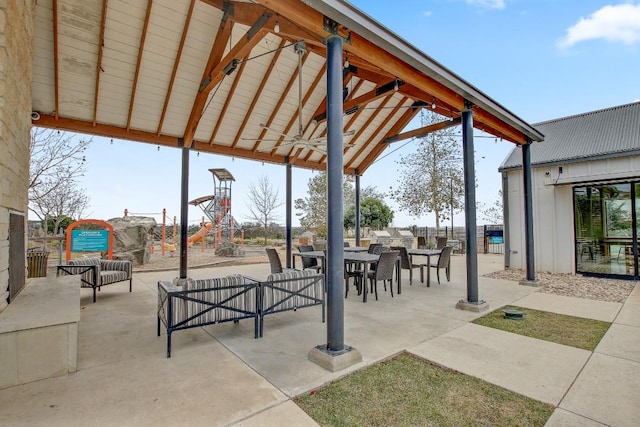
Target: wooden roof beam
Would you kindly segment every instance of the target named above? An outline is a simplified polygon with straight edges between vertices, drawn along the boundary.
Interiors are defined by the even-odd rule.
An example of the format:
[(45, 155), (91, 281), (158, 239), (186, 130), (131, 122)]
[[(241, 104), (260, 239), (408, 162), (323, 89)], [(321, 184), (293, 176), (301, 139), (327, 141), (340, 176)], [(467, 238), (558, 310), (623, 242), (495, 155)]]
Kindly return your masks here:
[(402, 133), (397, 134), (386, 137), (382, 142), (384, 144), (395, 143), (406, 139), (415, 138), (420, 138), (425, 136), (431, 133), (462, 124), (461, 123), (461, 118), (454, 118), (456, 119), (447, 120), (409, 131)]
[[(162, 131), (162, 127), (165, 119), (177, 72), (178, 67), (180, 63), (183, 50), (195, 5), (196, 0), (192, 0), (190, 6), (184, 25), (180, 42), (174, 63), (170, 80), (167, 90), (160, 119), (157, 128), (157, 134), (160, 135)], [(225, 27), (225, 24), (220, 26)]]
[[(232, 144), (232, 148), (236, 148), (237, 144), (239, 141), (246, 125), (254, 110), (270, 76), (273, 70), (276, 65), (286, 43), (286, 41), (282, 40), (278, 48), (275, 52), (273, 58), (270, 63), (251, 102), (250, 106), (245, 115)], [(253, 152), (258, 147), (259, 141), (258, 140), (251, 151)]]
[(153, 0), (148, 0), (146, 14), (141, 35), (141, 38), (139, 46), (138, 56), (134, 75), (132, 91), (130, 98), (130, 101), (128, 114), (126, 128), (128, 131), (130, 128), (131, 122), (135, 100), (137, 86), (139, 78), (140, 67), (142, 59), (149, 21), (151, 10), (152, 10)]
[[(104, 36), (106, 24), (107, 4), (108, 0), (103, 0), (101, 16), (101, 21), (99, 41), (98, 52), (98, 57), (96, 67), (96, 77), (94, 97), (93, 124), (95, 126), (97, 122), (97, 113), (99, 92), (100, 80), (102, 69), (102, 62), (104, 47)], [(56, 106), (56, 116), (58, 111), (58, 106)], [(57, 3), (53, 6), (57, 8)]]
[[(244, 57), (263, 39), (267, 32), (263, 28), (270, 23), (272, 26), (274, 20), (272, 15), (262, 15), (239, 41), (233, 47), (224, 58), (219, 61), (210, 61), (210, 64), (217, 64), (205, 72), (206, 76), (202, 82), (193, 104), (191, 113), (186, 126), (183, 138), (184, 146), (190, 147), (205, 106), (208, 97), (211, 91), (217, 84), (221, 82), (225, 75), (230, 72), (229, 67), (233, 64), (237, 65), (238, 58)], [(221, 51), (224, 52), (224, 48), (216, 41), (211, 53), (214, 54)]]
[[(348, 115), (354, 113), (368, 104), (386, 96), (389, 92), (393, 91), (395, 86), (403, 83), (394, 79), (384, 84), (379, 85), (371, 91), (365, 94), (344, 103), (343, 106), (344, 114)], [(327, 118), (325, 110), (313, 118), (318, 123), (324, 122)]]

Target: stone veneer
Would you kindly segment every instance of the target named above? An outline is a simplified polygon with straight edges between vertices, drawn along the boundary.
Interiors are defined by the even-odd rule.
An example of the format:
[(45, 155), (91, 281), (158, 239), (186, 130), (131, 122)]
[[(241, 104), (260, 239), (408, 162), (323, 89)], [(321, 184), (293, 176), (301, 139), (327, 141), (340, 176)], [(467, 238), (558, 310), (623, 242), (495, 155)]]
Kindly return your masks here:
[(0, 313), (7, 307), (9, 268), (9, 245), (8, 236), (10, 211), (22, 213), (27, 221), (29, 169), (30, 153), (31, 106), (32, 98), (31, 89), (33, 54), (33, 41), (35, 21), (35, 0), (0, 0), (0, 185)]

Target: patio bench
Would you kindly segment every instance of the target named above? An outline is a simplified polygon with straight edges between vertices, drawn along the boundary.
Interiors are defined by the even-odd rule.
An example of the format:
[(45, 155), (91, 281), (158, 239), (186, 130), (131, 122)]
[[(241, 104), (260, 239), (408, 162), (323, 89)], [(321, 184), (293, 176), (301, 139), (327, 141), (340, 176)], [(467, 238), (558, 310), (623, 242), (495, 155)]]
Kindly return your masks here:
[(325, 309), (324, 274), (316, 272), (315, 270), (288, 270), (281, 273), (270, 274), (265, 282), (260, 282), (261, 307), (260, 310), (260, 336), (263, 337), (264, 321), (264, 316), (286, 311), (297, 311), (298, 309), (320, 305), (322, 308), (322, 322), (325, 323)]
[(104, 260), (97, 257), (89, 257), (69, 260), (68, 259), (67, 264), (57, 265), (57, 276), (64, 275), (81, 275), (81, 288), (92, 288), (93, 292), (93, 302), (96, 303), (96, 290), (100, 290), (100, 287), (124, 281), (129, 281), (129, 292), (132, 292), (132, 262), (127, 260)]
[(166, 281), (158, 281), (158, 290), (157, 333), (160, 337), (161, 323), (166, 327), (167, 339), (167, 357), (171, 356), (171, 336), (174, 331), (232, 321), (237, 322), (243, 319), (254, 318), (254, 337), (258, 338), (258, 301), (258, 282), (250, 278), (240, 275), (232, 275), (227, 277), (196, 280), (187, 280), (181, 287)]
[(250, 318), (254, 318), (254, 338), (263, 337), (264, 317), (270, 315), (286, 311), (297, 311), (298, 309), (320, 305), (322, 309), (322, 322), (325, 323), (324, 275), (311, 270), (304, 271), (293, 270), (269, 275), (266, 281), (261, 282), (252, 278), (238, 274), (219, 278), (196, 280), (187, 280), (182, 287), (166, 281), (158, 281), (157, 335), (161, 335), (161, 325), (165, 325), (167, 336), (167, 357), (171, 356), (171, 335), (174, 331)]

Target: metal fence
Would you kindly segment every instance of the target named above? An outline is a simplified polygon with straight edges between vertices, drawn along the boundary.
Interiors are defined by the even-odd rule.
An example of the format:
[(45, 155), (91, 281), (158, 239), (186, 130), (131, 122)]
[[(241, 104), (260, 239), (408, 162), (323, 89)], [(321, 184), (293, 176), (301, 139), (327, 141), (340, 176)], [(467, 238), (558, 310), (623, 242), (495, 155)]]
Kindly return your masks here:
[[(478, 253), (491, 254), (504, 254), (503, 224), (499, 225), (487, 225), (477, 226), (476, 232)], [(446, 236), (450, 240), (457, 240), (461, 242), (466, 241), (466, 234), (464, 226), (454, 227), (445, 227), (441, 228), (439, 234), (435, 227), (423, 227), (413, 226), (402, 229), (411, 231), (415, 237), (424, 237), (428, 245), (435, 247), (436, 237), (441, 236)]]

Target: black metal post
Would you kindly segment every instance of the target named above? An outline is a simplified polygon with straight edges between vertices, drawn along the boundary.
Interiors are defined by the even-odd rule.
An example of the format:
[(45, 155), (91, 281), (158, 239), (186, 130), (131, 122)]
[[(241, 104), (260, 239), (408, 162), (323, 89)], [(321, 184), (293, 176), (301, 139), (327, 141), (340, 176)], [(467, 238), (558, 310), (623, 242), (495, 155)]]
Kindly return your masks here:
[(509, 199), (508, 178), (506, 172), (502, 172), (502, 192), (503, 214), (503, 231), (504, 253), (504, 264), (505, 268), (510, 268), (510, 234), (509, 227), (510, 229), (509, 210)]
[(533, 220), (532, 191), (531, 163), (530, 152), (531, 140), (527, 143), (522, 145), (523, 190), (524, 192), (525, 230), (526, 281), (535, 281), (534, 239)]
[(343, 187), (343, 125), (342, 71), (343, 39), (336, 35), (330, 35), (327, 39), (327, 147), (327, 183), (328, 207), (326, 276), (327, 280), (327, 348), (334, 353), (344, 350), (344, 302), (343, 298), (344, 274), (343, 240), (344, 236)]
[(189, 188), (189, 164), (190, 148), (182, 146), (184, 145), (182, 138), (179, 143), (182, 148), (181, 190), (180, 229), (180, 260), (179, 279), (187, 279), (188, 235), (187, 237), (188, 228), (188, 202), (189, 198), (188, 194)]
[(286, 236), (286, 267), (291, 269), (292, 251), (292, 167), (288, 155), (285, 159), (286, 165), (286, 228), (285, 232)]
[(465, 195), (465, 224), (466, 246), (467, 286), (467, 302), (474, 303), (478, 303), (478, 271), (477, 248), (475, 178), (474, 157), (473, 124), (473, 114), (470, 103), (465, 102), (465, 106), (466, 110), (462, 111), (462, 131), (463, 153), (464, 173)]
[(453, 202), (454, 198), (453, 187), (453, 178), (450, 178), (450, 182), (451, 200), (450, 199), (451, 207), (451, 239), (454, 240), (454, 207)]
[(361, 239), (360, 238), (361, 229), (360, 226), (361, 217), (360, 204), (360, 176), (358, 171), (356, 171), (355, 180), (355, 235), (356, 233), (355, 242), (355, 246), (360, 246)]

